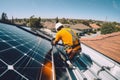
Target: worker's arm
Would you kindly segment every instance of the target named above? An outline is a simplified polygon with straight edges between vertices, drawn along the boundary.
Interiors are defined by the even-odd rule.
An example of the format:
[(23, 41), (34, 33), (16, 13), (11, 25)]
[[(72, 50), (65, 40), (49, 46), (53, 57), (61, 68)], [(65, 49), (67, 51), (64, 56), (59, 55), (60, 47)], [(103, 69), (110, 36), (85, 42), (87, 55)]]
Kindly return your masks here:
[(61, 38), (61, 37), (59, 33), (57, 33), (55, 38), (52, 43), (54, 45), (56, 45), (59, 41)]

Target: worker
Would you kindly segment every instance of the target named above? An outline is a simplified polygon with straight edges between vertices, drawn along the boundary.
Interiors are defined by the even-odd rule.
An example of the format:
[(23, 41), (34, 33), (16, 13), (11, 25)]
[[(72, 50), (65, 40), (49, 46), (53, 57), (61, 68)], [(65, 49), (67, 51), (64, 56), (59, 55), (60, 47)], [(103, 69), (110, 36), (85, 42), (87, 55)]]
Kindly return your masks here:
[(63, 23), (62, 25), (59, 21), (58, 24), (57, 22), (55, 26), (56, 32), (57, 30), (56, 36), (52, 43), (54, 45), (56, 45), (61, 39), (62, 41), (64, 46), (64, 50), (67, 54), (70, 60), (72, 60), (76, 54), (78, 54), (81, 52), (81, 48), (79, 39), (76, 33), (76, 32), (69, 28), (65, 28), (63, 25)]

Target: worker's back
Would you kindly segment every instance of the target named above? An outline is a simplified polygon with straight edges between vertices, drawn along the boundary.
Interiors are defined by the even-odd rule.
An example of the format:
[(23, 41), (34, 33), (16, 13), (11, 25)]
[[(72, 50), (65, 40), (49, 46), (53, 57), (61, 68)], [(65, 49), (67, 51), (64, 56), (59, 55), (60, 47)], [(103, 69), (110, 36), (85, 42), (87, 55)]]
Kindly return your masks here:
[[(74, 42), (73, 39), (72, 33), (69, 31), (72, 31), (74, 35), (77, 36), (75, 32), (73, 32), (74, 31), (69, 28), (63, 28), (59, 31), (58, 32), (56, 35), (56, 40), (59, 39), (61, 39), (64, 45), (67, 45), (72, 46), (78, 44), (79, 44), (78, 37)], [(74, 39), (75, 38), (77, 37), (74, 37)]]

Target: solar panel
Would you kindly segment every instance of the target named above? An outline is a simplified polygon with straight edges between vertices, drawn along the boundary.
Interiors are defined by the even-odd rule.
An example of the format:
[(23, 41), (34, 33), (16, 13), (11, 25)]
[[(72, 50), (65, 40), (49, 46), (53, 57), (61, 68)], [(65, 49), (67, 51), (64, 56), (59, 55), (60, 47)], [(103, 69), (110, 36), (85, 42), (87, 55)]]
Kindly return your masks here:
[(45, 56), (50, 49), (51, 47), (50, 42), (47, 41), (30, 33), (29, 33), (14, 26), (1, 23), (0, 24), (0, 80), (39, 80), (39, 79), (41, 72), (41, 68), (42, 68), (45, 57)]

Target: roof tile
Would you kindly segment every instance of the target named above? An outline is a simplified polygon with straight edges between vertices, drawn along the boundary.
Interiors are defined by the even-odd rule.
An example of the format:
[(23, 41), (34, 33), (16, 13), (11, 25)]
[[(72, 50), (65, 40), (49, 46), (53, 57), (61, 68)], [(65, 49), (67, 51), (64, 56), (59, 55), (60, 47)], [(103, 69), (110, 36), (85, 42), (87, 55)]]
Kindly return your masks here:
[(115, 33), (104, 35), (98, 36), (94, 38), (82, 38), (80, 39), (82, 43), (83, 43), (91, 47), (105, 55), (120, 63), (120, 32), (115, 32)]

